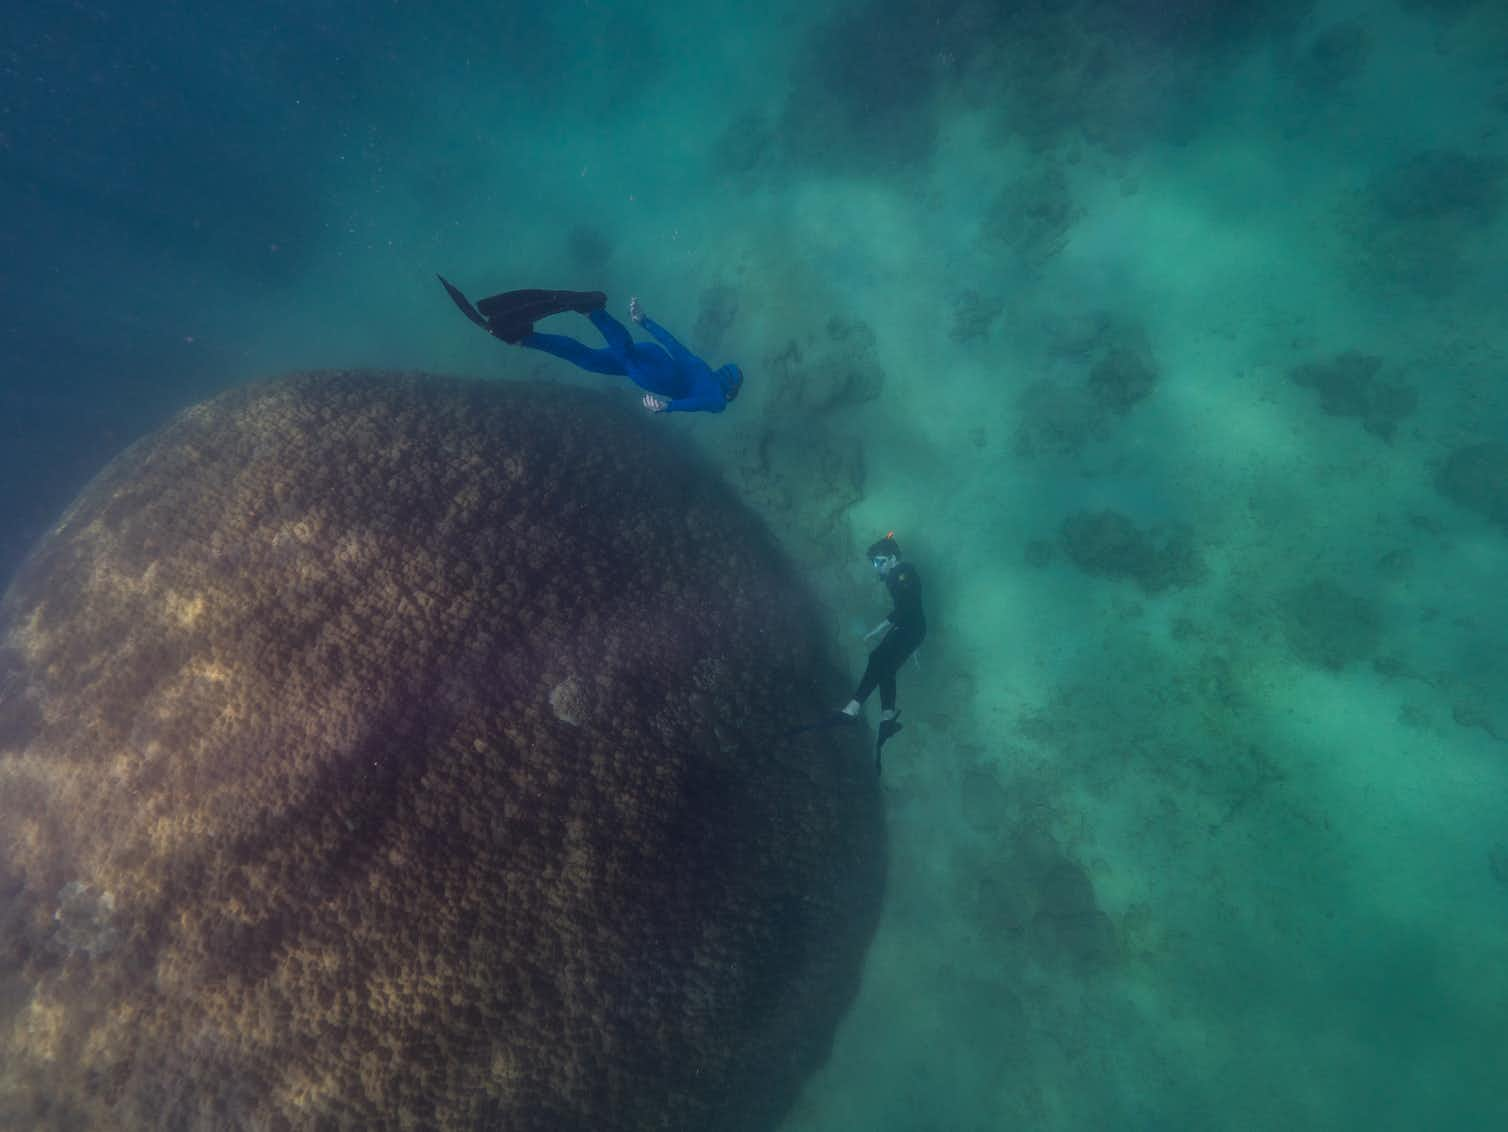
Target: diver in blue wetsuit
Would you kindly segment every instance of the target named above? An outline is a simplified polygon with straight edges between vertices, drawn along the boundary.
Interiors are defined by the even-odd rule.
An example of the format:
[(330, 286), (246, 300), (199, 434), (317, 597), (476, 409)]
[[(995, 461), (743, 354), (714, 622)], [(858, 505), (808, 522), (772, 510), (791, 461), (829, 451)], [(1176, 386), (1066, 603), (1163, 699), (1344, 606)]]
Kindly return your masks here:
[[(642, 404), (652, 412), (720, 412), (737, 397), (743, 380), (739, 367), (730, 363), (714, 371), (706, 362), (685, 348), (669, 332), (645, 316), (636, 297), (630, 300), (629, 317), (656, 338), (660, 344), (636, 342), (626, 328), (606, 312), (604, 293), (529, 290), (508, 292), (481, 300), (475, 307), (443, 277), (438, 277), (459, 308), (485, 330), (504, 341), (549, 353), (588, 371), (613, 376), (626, 376), (645, 391)], [(534, 320), (565, 311), (585, 313), (605, 339), (605, 348), (591, 348), (571, 337), (535, 332)]]
[(635, 342), (626, 328), (601, 307), (586, 315), (603, 336), (607, 347), (593, 349), (570, 337), (532, 332), (521, 338), (519, 344), (551, 354), (590, 372), (628, 377), (645, 392), (642, 402), (651, 412), (721, 412), (738, 394), (743, 378), (737, 365), (727, 364), (714, 371), (709, 365), (678, 342), (666, 329), (644, 315), (637, 298), (630, 299), (629, 317), (656, 338), (659, 344)]

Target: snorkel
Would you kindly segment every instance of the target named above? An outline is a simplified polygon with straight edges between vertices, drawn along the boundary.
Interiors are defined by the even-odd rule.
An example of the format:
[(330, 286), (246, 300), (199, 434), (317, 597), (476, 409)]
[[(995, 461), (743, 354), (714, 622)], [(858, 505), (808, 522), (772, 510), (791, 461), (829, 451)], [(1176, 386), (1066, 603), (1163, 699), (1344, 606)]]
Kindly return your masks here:
[(892, 530), (887, 535), (870, 546), (868, 553), (871, 563), (877, 574), (882, 579), (886, 578), (899, 562), (899, 547)]

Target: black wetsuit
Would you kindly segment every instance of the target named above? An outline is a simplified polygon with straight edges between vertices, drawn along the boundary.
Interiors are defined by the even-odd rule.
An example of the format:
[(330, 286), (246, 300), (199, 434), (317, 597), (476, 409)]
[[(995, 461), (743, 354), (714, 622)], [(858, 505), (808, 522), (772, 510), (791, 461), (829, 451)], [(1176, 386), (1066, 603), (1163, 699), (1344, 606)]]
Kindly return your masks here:
[(891, 627), (870, 655), (863, 676), (852, 698), (862, 704), (877, 686), (880, 691), (882, 710), (894, 710), (896, 695), (895, 676), (901, 666), (922, 641), (926, 633), (926, 622), (923, 607), (920, 580), (914, 567), (900, 561), (884, 578), (895, 606), (887, 619)]

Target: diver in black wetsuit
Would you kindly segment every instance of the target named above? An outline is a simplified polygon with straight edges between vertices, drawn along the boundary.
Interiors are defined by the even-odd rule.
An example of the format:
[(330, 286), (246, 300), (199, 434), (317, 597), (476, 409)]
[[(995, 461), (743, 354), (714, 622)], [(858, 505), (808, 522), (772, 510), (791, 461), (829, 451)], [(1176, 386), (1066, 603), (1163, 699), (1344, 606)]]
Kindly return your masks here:
[(876, 742), (876, 764), (883, 744), (901, 729), (896, 708), (896, 673), (927, 635), (920, 580), (914, 566), (901, 560), (893, 531), (870, 546), (868, 553), (875, 571), (885, 583), (892, 597), (893, 609), (887, 618), (866, 635), (866, 640), (879, 635), (880, 641), (870, 654), (864, 673), (850, 702), (833, 717), (835, 722), (857, 722), (863, 703), (877, 687), (880, 691), (882, 714)]

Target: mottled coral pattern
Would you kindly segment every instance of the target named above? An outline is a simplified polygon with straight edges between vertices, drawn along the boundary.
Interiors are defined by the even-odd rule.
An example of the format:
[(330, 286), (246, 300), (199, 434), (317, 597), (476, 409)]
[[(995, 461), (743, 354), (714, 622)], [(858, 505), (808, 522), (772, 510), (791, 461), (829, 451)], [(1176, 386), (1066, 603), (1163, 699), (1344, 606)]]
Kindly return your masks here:
[(705, 465), (609, 396), (558, 388), (347, 372), (303, 375), (237, 390), (184, 413), (102, 471), (32, 555), (0, 608), (0, 1064), (7, 1066), (0, 1111), (31, 1129), (770, 1129), (825, 1052), (876, 920), (885, 864), (879, 792), (859, 738), (837, 731), (793, 750), (775, 738), (787, 720), (821, 712), (843, 685), (822, 651), (819, 614), (765, 532)]

